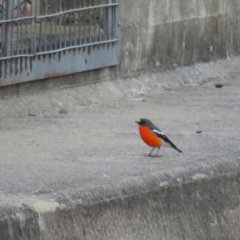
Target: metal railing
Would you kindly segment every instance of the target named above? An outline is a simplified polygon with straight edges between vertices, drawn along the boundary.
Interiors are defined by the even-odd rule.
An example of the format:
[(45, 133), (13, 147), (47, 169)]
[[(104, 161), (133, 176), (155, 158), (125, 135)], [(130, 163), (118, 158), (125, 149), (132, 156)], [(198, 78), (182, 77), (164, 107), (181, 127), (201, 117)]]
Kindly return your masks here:
[(0, 0), (0, 86), (23, 82), (33, 80), (57, 76), (109, 66), (118, 64), (120, 55), (120, 17), (119, 0), (24, 0)]

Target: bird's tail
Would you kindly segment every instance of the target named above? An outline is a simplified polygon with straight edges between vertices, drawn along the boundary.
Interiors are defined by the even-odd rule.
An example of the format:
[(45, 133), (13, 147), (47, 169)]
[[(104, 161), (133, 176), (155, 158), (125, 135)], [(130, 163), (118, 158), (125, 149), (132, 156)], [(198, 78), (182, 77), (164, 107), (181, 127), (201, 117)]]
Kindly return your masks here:
[(170, 143), (171, 147), (177, 151), (181, 153), (183, 152), (175, 146), (171, 141)]
[(181, 153), (182, 153), (182, 151), (176, 147), (173, 147), (174, 149)]

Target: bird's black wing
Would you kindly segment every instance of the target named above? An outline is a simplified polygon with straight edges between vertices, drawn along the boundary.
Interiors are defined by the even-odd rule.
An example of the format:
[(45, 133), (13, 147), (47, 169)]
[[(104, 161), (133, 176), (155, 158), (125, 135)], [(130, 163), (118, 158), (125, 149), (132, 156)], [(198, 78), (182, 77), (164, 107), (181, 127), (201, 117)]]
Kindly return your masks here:
[(150, 130), (158, 137), (162, 139), (167, 143), (171, 145), (171, 147), (172, 147), (176, 150), (180, 152), (183, 152), (175, 146), (170, 140), (159, 128), (155, 127)]

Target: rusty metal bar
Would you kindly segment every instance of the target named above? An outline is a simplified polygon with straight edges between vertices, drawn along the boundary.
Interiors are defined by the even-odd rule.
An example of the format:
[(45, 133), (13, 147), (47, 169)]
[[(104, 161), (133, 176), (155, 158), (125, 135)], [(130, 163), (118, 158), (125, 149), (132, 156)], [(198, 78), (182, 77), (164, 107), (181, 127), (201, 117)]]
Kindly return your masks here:
[[(111, 11), (112, 13), (112, 18), (111, 16), (112, 21), (111, 22), (111, 39), (115, 37), (114, 34), (116, 30), (116, 8), (112, 7)], [(116, 0), (112, 0), (114, 1)]]
[[(80, 11), (84, 11), (94, 9), (103, 8), (107, 8), (115, 6), (119, 6), (119, 3), (113, 3), (109, 4), (106, 4), (94, 6), (90, 6), (89, 8), (89, 6), (81, 8), (74, 9), (68, 10), (63, 11), (62, 14), (74, 13)], [(48, 17), (52, 17), (60, 15), (60, 13), (53, 13), (51, 14), (38, 16), (37, 19), (45, 18)]]
[[(17, 20), (16, 24), (17, 30), (17, 39), (19, 39), (19, 23)], [(20, 0), (18, 0), (18, 1), (17, 5), (18, 3), (17, 8), (17, 13), (19, 16), (20, 12)], [(17, 48), (16, 51), (18, 55), (20, 51), (19, 47), (19, 44), (17, 44)]]
[[(37, 22), (36, 17), (38, 16), (38, 12), (40, 12), (41, 11), (40, 6), (40, 5), (37, 0), (33, 1), (36, 3), (33, 5), (34, 17), (34, 34), (33, 43), (34, 41), (33, 54), (37, 53), (36, 52), (37, 46), (37, 32), (36, 30), (37, 26)], [(40, 33), (39, 31), (38, 39), (40, 39)], [(39, 40), (38, 43), (40, 42)]]
[[(68, 39), (70, 45), (72, 41), (72, 31), (71, 22), (72, 20), (69, 13), (68, 18), (68, 24), (69, 38)], [(70, 5), (72, 1), (71, 0), (67, 2), (69, 3)], [(71, 6), (70, 7), (71, 9)]]
[[(27, 28), (27, 24), (28, 20), (23, 20), (23, 22), (25, 29), (24, 33), (25, 43), (24, 52), (27, 52), (28, 44), (27, 45), (27, 40), (28, 38), (27, 37), (28, 33)], [(24, 7), (25, 11), (27, 11), (27, 3), (25, 0)], [(25, 59), (25, 64), (27, 60), (28, 59)], [(20, 10), (21, 12), (21, 8), (20, 6)], [(23, 43), (24, 45), (24, 40)]]
[(19, 21), (25, 20), (38, 19), (32, 16), (28, 16), (30, 17), (21, 17), (12, 19), (0, 20), (0, 24), (5, 23), (15, 23)]
[(106, 44), (118, 42), (120, 40), (117, 38), (115, 39), (102, 41), (100, 42), (90, 43), (84, 44), (77, 46), (73, 46), (67, 47), (60, 49), (49, 51), (37, 53), (34, 55), (40, 55), (50, 53), (55, 53), (60, 52), (64, 50), (70, 50), (75, 49), (80, 47), (84, 47), (95, 46), (101, 44)]
[[(1, 57), (5, 56), (4, 55), (3, 47), (5, 46), (3, 46), (4, 42), (4, 32), (5, 34), (4, 30), (3, 32), (4, 26), (2, 22), (0, 26), (1, 28)], [(4, 22), (3, 19), (4, 21), (5, 9), (4, 11), (5, 7), (5, 1), (2, 1), (2, 5), (0, 10), (1, 12), (1, 17), (0, 21), (1, 19), (3, 23)], [(1, 66), (2, 68), (3, 63)], [(2, 70), (1, 71), (2, 73)]]
[[(66, 14), (65, 13), (66, 11), (65, 10), (61, 12), (64, 14), (64, 45), (63, 43), (64, 47), (65, 49), (66, 47), (66, 36), (65, 38), (67, 30), (66, 27)], [(63, 6), (62, 4), (63, 10), (65, 8), (65, 4), (64, 3), (66, 2), (63, 2)]]
[[(49, 5), (48, 0), (45, 0), (45, 13), (43, 21), (44, 20), (45, 20), (44, 23), (43, 27), (44, 26), (43, 30), (46, 29), (47, 25), (46, 19), (48, 16), (48, 18), (52, 16), (49, 16)], [(47, 41), (47, 33), (48, 32), (44, 31), (44, 37), (43, 42), (44, 40), (43, 48), (46, 53), (47, 43), (46, 45)], [(40, 20), (42, 19), (38, 17), (39, 21)]]
[[(76, 14), (75, 12), (73, 20), (74, 24), (74, 45), (78, 44), (76, 42)], [(76, 9), (77, 8), (76, 4), (76, 0), (73, 0), (73, 8)]]
[[(8, 56), (10, 55), (11, 47), (11, 30), (12, 32), (11, 28), (12, 28), (11, 24), (7, 23), (5, 24), (4, 25), (4, 38), (5, 36), (4, 41), (4, 56)], [(12, 19), (13, 17), (12, 15), (13, 11), (12, 13), (13, 5), (13, 1), (6, 1), (6, 18)]]

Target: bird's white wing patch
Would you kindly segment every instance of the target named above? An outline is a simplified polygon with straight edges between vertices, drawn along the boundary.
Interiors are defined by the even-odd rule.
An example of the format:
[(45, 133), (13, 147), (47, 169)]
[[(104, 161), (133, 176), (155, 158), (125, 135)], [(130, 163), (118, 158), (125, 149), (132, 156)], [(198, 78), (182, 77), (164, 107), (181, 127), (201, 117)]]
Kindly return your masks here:
[(166, 135), (162, 132), (155, 129), (152, 130), (152, 131), (157, 134), (164, 136)]
[(162, 132), (156, 129), (154, 129), (151, 131), (157, 135), (157, 136), (163, 140), (163, 145), (167, 147), (171, 147), (171, 146), (168, 141), (169, 141), (166, 135)]
[(163, 140), (163, 145), (167, 147), (171, 147), (180, 152), (182, 151), (178, 149), (170, 140), (161, 130), (157, 128), (157, 129), (155, 128), (151, 130), (154, 134)]

